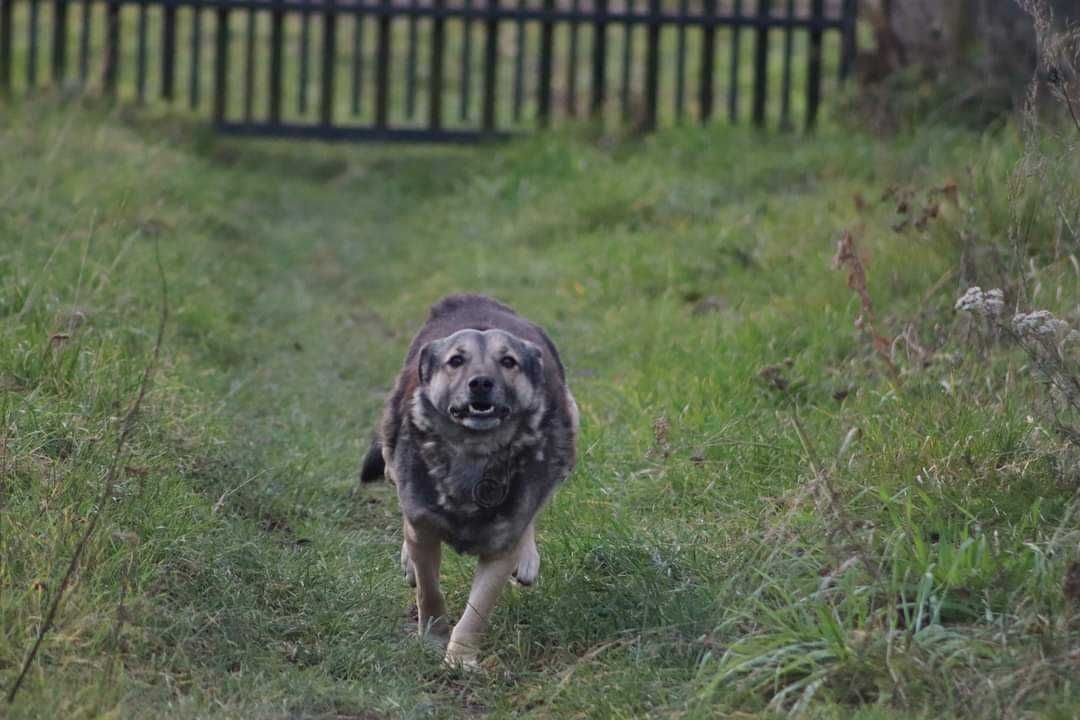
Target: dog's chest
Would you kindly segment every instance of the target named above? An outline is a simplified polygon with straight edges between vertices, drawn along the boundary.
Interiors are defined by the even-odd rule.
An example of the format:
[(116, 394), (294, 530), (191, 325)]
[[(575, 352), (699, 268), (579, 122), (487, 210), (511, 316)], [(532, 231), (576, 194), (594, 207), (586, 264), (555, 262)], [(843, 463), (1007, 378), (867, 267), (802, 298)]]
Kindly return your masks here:
[(524, 474), (527, 460), (520, 448), (501, 450), (485, 455), (473, 455), (457, 452), (435, 441), (429, 440), (421, 443), (420, 455), (432, 484), (435, 504), (441, 511), (455, 515), (474, 516), (497, 513), (503, 506), (511, 503), (515, 490)]

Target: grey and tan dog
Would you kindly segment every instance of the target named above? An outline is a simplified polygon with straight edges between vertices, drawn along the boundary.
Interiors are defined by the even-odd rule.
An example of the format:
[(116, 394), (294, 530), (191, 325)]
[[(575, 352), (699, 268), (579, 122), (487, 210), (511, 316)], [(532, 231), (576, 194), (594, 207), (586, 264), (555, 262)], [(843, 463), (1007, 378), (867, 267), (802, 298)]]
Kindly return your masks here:
[[(557, 350), (544, 330), (497, 301), (481, 295), (451, 295), (432, 306), (428, 319), (411, 343), (373, 443), (364, 460), (360, 479), (366, 483), (384, 475), (395, 484), (404, 518), (404, 541), (400, 557), (408, 582), (415, 584), (420, 633), (446, 645), (446, 661), (453, 665), (476, 667), (485, 626), (504, 584), (512, 578), (526, 586), (536, 581), (540, 560), (533, 531), (537, 514), (574, 467), (578, 414)], [(442, 543), (479, 558), (466, 609), (452, 632), (439, 580)]]

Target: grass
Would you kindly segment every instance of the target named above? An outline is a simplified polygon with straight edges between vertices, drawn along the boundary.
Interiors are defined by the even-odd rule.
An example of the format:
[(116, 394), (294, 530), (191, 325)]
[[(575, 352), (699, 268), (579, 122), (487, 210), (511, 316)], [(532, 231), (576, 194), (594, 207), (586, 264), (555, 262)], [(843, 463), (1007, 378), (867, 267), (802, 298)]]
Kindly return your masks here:
[[(88, 516), (101, 511), (100, 525), (9, 717), (208, 717), (355, 718), (531, 715), (537, 717), (900, 717), (1076, 716), (1078, 624), (1062, 580), (1078, 552), (1075, 467), (1037, 411), (1042, 389), (1021, 355), (978, 343), (951, 306), (966, 284), (956, 273), (969, 237), (986, 253), (1009, 229), (1009, 174), (1023, 148), (1011, 128), (979, 136), (942, 127), (886, 143), (833, 128), (810, 141), (722, 128), (678, 130), (612, 146), (571, 131), (482, 149), (338, 147), (224, 141), (174, 122), (134, 121), (121, 112), (38, 100), (7, 107), (0, 119), (0, 557), (0, 686), (13, 682)], [(449, 671), (414, 638), (396, 558), (400, 531), (395, 499), (387, 486), (357, 489), (357, 466), (382, 397), (428, 304), (447, 292), (469, 289), (502, 297), (548, 328), (563, 352), (583, 417), (579, 467), (540, 521), (541, 582), (534, 590), (508, 590), (494, 620), (488, 674), (468, 677)], [(843, 228), (857, 228), (879, 329), (898, 334), (909, 322), (927, 357), (899, 343), (895, 379), (852, 325), (860, 304), (829, 260)], [(108, 503), (95, 507), (123, 414), (151, 352), (159, 315), (158, 252), (166, 271), (170, 311), (162, 357)], [(1047, 242), (1031, 250), (1031, 304), (1075, 319), (1080, 281), (1066, 253), (1055, 258)], [(922, 230), (898, 226), (897, 193), (917, 211), (949, 180), (959, 184), (959, 196)], [(452, 608), (463, 604), (472, 562), (451, 556), (443, 570)], [(1032, 210), (1033, 237), (1052, 237), (1055, 220)]]

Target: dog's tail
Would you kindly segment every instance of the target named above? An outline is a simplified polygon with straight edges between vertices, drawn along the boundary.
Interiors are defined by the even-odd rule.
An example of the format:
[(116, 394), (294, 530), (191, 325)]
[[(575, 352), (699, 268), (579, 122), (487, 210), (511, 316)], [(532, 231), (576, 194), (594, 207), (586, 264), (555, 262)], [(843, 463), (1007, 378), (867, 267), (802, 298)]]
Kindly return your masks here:
[(360, 475), (360, 481), (363, 483), (368, 483), (376, 481), (384, 477), (385, 473), (385, 463), (382, 452), (382, 444), (378, 439), (374, 439), (363, 460)]

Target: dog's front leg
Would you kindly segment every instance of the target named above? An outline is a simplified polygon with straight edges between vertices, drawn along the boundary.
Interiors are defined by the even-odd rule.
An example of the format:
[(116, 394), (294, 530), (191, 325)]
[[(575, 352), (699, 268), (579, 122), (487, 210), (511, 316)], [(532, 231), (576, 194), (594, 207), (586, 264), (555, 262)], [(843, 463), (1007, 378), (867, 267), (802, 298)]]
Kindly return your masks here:
[(502, 589), (507, 583), (517, 563), (518, 554), (516, 551), (505, 555), (491, 558), (480, 558), (477, 567), (466, 608), (460, 620), (455, 627), (451, 635), (445, 658), (446, 664), (473, 669), (478, 668), (480, 647), (489, 617)]
[(440, 587), (441, 541), (430, 533), (416, 530), (406, 519), (404, 525), (405, 544), (415, 573), (416, 599), (420, 635), (445, 646), (449, 637), (450, 631), (445, 602)]

